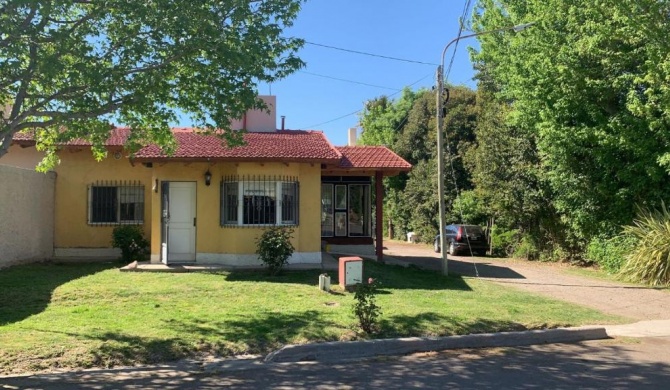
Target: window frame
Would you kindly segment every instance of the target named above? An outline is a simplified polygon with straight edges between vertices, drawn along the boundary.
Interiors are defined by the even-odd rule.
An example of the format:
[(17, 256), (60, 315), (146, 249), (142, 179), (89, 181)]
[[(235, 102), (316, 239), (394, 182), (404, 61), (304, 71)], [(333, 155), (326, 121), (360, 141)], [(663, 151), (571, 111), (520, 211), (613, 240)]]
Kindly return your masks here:
[[(137, 182), (98, 182), (87, 185), (87, 224), (90, 226), (106, 226), (129, 225), (143, 225), (145, 218), (145, 198), (146, 194), (144, 184)], [(108, 201), (102, 203), (114, 203), (113, 221), (94, 221), (96, 207), (95, 206), (96, 197), (94, 197), (94, 188), (114, 188), (113, 202)], [(133, 204), (135, 217), (134, 219), (122, 219), (122, 204)], [(123, 202), (124, 198), (123, 188), (127, 191), (132, 192), (138, 192), (130, 195), (132, 201), (128, 202)], [(102, 202), (99, 198), (97, 202)], [(107, 205), (102, 206), (107, 208)]]
[[(295, 178), (286, 178), (259, 180), (241, 178), (239, 179), (222, 179), (220, 189), (220, 227), (258, 227), (281, 226), (299, 226), (300, 192), (299, 181)], [(274, 216), (274, 222), (268, 223), (249, 223), (244, 221), (249, 219), (252, 214), (248, 213), (245, 208), (249, 203), (245, 197), (250, 196), (260, 196), (268, 198), (273, 198)], [(292, 197), (293, 209), (289, 218), (285, 218), (285, 195)], [(266, 191), (271, 195), (245, 195), (245, 191), (262, 191)], [(232, 196), (226, 191), (226, 187), (234, 183), (236, 190), (236, 195)], [(235, 209), (236, 219), (227, 218), (233, 209)], [(234, 198), (237, 205), (232, 206), (227, 202)], [(273, 218), (261, 215), (260, 218)], [(284, 189), (289, 189), (288, 194), (285, 193)], [(267, 191), (268, 187), (274, 191)], [(255, 199), (250, 202), (258, 202)]]

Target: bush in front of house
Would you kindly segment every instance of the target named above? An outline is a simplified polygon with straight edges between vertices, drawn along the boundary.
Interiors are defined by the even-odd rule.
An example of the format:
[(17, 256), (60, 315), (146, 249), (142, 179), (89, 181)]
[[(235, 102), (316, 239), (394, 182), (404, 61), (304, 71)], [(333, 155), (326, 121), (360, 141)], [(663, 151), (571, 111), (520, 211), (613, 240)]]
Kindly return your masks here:
[(290, 241), (293, 233), (293, 229), (282, 227), (270, 227), (265, 230), (262, 235), (257, 238), (257, 248), (256, 252), (264, 265), (268, 267), (269, 275), (277, 275), (288, 262), (295, 249)]
[(133, 225), (122, 225), (113, 229), (112, 236), (112, 247), (121, 249), (123, 262), (141, 261), (145, 260), (147, 251), (150, 243), (144, 238), (144, 233), (141, 226)]
[(378, 318), (381, 314), (381, 309), (376, 303), (376, 297), (380, 284), (378, 280), (369, 277), (367, 283), (361, 283), (357, 284), (354, 296), (355, 302), (352, 308), (353, 313), (357, 317), (360, 327), (366, 334), (374, 334), (377, 330), (377, 322)]
[(670, 213), (663, 203), (661, 209), (652, 211), (648, 210), (642, 210), (634, 221), (633, 225), (624, 227), (623, 234), (631, 236), (635, 239), (634, 245), (620, 271), (621, 276), (630, 281), (644, 283), (652, 285), (670, 286)]

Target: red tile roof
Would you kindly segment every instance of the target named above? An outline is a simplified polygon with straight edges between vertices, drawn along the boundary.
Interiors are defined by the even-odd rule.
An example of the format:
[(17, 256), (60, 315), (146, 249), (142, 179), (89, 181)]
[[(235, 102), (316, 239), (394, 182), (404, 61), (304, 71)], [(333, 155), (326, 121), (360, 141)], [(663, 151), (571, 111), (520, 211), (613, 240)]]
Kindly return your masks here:
[(207, 159), (252, 160), (307, 161), (337, 162), (341, 159), (341, 155), (328, 141), (322, 132), (314, 131), (296, 131), (286, 130), (266, 133), (247, 133), (243, 135), (246, 145), (229, 148), (223, 144), (221, 139), (214, 135), (205, 135), (192, 132), (178, 131), (173, 133), (178, 145), (174, 154), (170, 156), (164, 155), (158, 146), (152, 145), (143, 148), (136, 153), (135, 158), (139, 160), (172, 159)]
[[(380, 169), (388, 171), (407, 171), (412, 168), (409, 163), (384, 146), (354, 146), (334, 147), (321, 131), (290, 130), (262, 133), (251, 132), (243, 135), (246, 145), (228, 148), (219, 137), (195, 132), (190, 128), (174, 128), (173, 132), (177, 143), (177, 149), (173, 155), (167, 157), (156, 144), (141, 148), (133, 157), (139, 161), (170, 160), (201, 160), (206, 159), (217, 160), (222, 159), (236, 161), (300, 161), (336, 164), (336, 170), (371, 170)], [(113, 128), (105, 146), (123, 146), (130, 133), (129, 127)], [(18, 133), (13, 136), (13, 141), (19, 143), (34, 143), (34, 133)], [(90, 142), (80, 139), (75, 139), (66, 143), (67, 146), (89, 146)]]
[[(130, 128), (114, 128), (110, 133), (109, 137), (105, 143), (105, 146), (123, 146), (125, 143), (130, 133)], [(12, 141), (18, 143), (35, 143), (35, 133), (31, 131), (24, 132), (16, 133), (13, 136)], [(91, 142), (81, 139), (73, 139), (63, 144), (63, 145), (72, 146), (90, 146)]]
[(400, 170), (409, 170), (413, 166), (386, 147), (382, 146), (344, 146), (346, 147), (335, 147), (343, 155), (338, 167), (347, 169), (356, 168), (392, 168)]

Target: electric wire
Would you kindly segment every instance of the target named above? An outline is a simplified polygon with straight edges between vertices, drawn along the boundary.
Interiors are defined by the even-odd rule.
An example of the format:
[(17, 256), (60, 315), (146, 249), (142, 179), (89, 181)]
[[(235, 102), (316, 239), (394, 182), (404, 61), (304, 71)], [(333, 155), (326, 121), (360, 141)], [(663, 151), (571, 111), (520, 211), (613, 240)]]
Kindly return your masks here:
[(305, 41), (305, 43), (311, 45), (336, 50), (357, 54), (381, 58), (385, 59), (398, 61), (419, 64), (424, 65), (437, 66), (438, 64), (431, 63), (420, 61), (406, 59), (382, 55), (366, 52), (349, 49), (342, 48), (323, 44), (313, 42)]
[(459, 20), (459, 28), (456, 41), (454, 45), (453, 51), (446, 74), (445, 79), (446, 80), (448, 79), (452, 68), (458, 46), (460, 37), (461, 38), (464, 27), (465, 21), (467, 18), (470, 8), (471, 0), (465, 0), (463, 11)]
[[(342, 119), (349, 116), (354, 115), (363, 111), (363, 109), (359, 109), (350, 113), (339, 116), (333, 119), (316, 124), (299, 128), (300, 129), (310, 129)], [(426, 79), (426, 78), (431, 76), (431, 74), (427, 74), (427, 75), (408, 85), (407, 87), (411, 87)], [(388, 97), (392, 97), (402, 92), (402, 89), (394, 93), (386, 96)]]
[(335, 77), (316, 73), (305, 71), (300, 70), (297, 72), (301, 73), (319, 77), (350, 83), (355, 84), (372, 87), (391, 90), (396, 91), (401, 91), (401, 89), (383, 86), (352, 80)]
[[(444, 79), (446, 84), (454, 61), (459, 40), (462, 34), (465, 21), (468, 15), (471, 2), (471, 0), (466, 0), (464, 6), (463, 12), (460, 19), (460, 26), (451, 59)], [(456, 196), (460, 194), (457, 181), (456, 174), (453, 161), (454, 159), (451, 154), (449, 136), (445, 128), (444, 135), (445, 133), (445, 140), (447, 155), (448, 156), (451, 169), (452, 178), (454, 185)], [(473, 253), (466, 227), (464, 227), (466, 240), (471, 257)], [(461, 221), (464, 221), (463, 214), (462, 205), (459, 205), (458, 209)], [(472, 261), (476, 277), (479, 277), (479, 273), (475, 261)], [(448, 104), (448, 99), (444, 104)], [(438, 113), (438, 115), (442, 115), (442, 113)], [(445, 250), (445, 248), (441, 248), (441, 250)], [(440, 228), (444, 230), (444, 227)]]

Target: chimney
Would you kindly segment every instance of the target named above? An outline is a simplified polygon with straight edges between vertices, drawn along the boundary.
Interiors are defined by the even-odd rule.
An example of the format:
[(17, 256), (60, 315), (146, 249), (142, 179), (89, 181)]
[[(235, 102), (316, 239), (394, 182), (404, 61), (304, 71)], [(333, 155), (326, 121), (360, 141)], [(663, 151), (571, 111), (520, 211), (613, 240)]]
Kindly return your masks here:
[(243, 118), (231, 121), (231, 129), (236, 130), (244, 128), (250, 132), (274, 132), (277, 130), (276, 125), (276, 96), (270, 95), (260, 95), (259, 98), (263, 100), (268, 107), (269, 113), (264, 110), (249, 110), (243, 117)]
[(356, 145), (357, 135), (357, 128), (353, 127), (355, 128), (349, 128), (348, 133), (348, 146), (354, 146)]
[(285, 120), (286, 118), (283, 114), (281, 117), (281, 130), (284, 131), (285, 129)]

